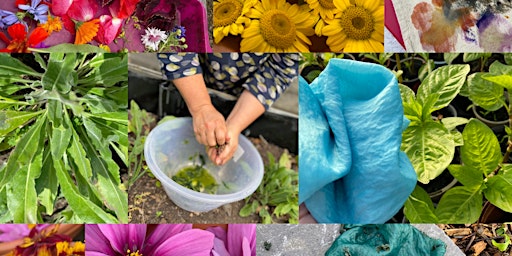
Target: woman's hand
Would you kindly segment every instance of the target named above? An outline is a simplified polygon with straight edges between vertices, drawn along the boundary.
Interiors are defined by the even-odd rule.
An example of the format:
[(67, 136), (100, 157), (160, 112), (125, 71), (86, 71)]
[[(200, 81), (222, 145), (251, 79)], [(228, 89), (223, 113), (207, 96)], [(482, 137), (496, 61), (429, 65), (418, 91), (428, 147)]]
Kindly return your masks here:
[(210, 147), (208, 151), (208, 155), (212, 161), (217, 165), (223, 165), (229, 161), (232, 158), (238, 147), (239, 138), (240, 134), (240, 131), (234, 129), (227, 124), (227, 135), (228, 139), (227, 139), (225, 144), (219, 144), (219, 147)]
[(193, 118), (193, 123), (194, 131), (196, 139), (199, 143), (210, 147), (214, 147), (218, 145), (224, 145), (227, 140), (227, 132), (226, 123), (223, 116), (210, 104), (207, 104), (197, 109), (193, 112), (191, 114)]

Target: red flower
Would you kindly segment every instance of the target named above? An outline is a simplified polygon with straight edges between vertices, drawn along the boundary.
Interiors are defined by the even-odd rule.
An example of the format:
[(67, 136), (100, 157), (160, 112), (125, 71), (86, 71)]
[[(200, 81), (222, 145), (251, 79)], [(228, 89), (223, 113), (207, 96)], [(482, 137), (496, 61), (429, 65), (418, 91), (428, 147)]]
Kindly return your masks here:
[(100, 24), (98, 32), (96, 36), (96, 40), (101, 44), (107, 45), (111, 43), (118, 35), (120, 31), (122, 24), (123, 20), (118, 18), (114, 18), (108, 15), (102, 15), (99, 19), (100, 23), (98, 24)]
[(22, 4), (26, 5), (31, 3), (27, 0), (16, 0), (15, 3), (16, 8), (18, 5)]
[(29, 47), (33, 47), (38, 44), (45, 40), (48, 36), (48, 34), (43, 28), (39, 27), (33, 30), (27, 39), (27, 32), (25, 26), (19, 23), (10, 26), (7, 30), (8, 34), (12, 38), (10, 41), (4, 33), (0, 33), (0, 39), (4, 41), (8, 46), (4, 49), (0, 49), (0, 52), (27, 53), (31, 51), (28, 50)]
[(114, 0), (111, 4), (109, 8), (110, 12), (114, 18), (124, 19), (132, 15), (135, 10), (136, 6), (140, 0)]

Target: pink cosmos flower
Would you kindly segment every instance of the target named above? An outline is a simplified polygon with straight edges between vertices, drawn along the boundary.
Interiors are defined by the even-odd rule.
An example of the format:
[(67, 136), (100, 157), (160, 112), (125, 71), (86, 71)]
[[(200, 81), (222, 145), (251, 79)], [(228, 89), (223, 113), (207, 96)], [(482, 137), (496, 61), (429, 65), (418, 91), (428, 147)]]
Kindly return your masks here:
[[(154, 226), (142, 224), (92, 224), (86, 226), (85, 236), (86, 246), (86, 255), (97, 256), (107, 256), (130, 255), (149, 255), (154, 256), (177, 255), (200, 256), (209, 255), (213, 247), (214, 234), (205, 230), (193, 229), (191, 224), (163, 224)], [(156, 227), (152, 231), (149, 229)]]
[(256, 254), (255, 246), (256, 246), (256, 224), (229, 224), (227, 230), (227, 231), (219, 227), (211, 227), (206, 230), (215, 234), (213, 250), (210, 256), (255, 256)]

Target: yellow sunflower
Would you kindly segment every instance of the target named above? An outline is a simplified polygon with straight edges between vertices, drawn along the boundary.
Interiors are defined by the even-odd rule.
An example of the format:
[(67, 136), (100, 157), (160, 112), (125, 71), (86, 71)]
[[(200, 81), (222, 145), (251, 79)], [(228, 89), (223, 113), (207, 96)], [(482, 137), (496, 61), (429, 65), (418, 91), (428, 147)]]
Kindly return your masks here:
[(223, 38), (229, 34), (237, 35), (241, 34), (244, 29), (244, 27), (250, 23), (250, 19), (244, 16), (258, 0), (218, 0), (213, 2), (213, 35), (215, 43), (219, 43)]
[(341, 0), (333, 2), (340, 11), (336, 14), (333, 20), (326, 20), (326, 24), (322, 29), (322, 34), (328, 37), (326, 42), (332, 51), (337, 52), (343, 51), (348, 52), (383, 52), (384, 48), (383, 44), (384, 38), (384, 4), (383, 0)]
[(306, 37), (314, 34), (313, 27), (319, 17), (312, 13), (310, 8), (306, 5), (289, 4), (284, 0), (261, 0), (255, 5), (247, 15), (252, 20), (249, 26), (243, 31), (240, 52), (308, 52), (309, 50), (307, 45), (311, 45), (311, 41)]
[(313, 11), (315, 14), (320, 16), (320, 20), (318, 22), (315, 26), (315, 32), (318, 36), (322, 36), (322, 29), (325, 25), (325, 20), (329, 19), (329, 21), (333, 19), (335, 14), (339, 13), (341, 10), (337, 9), (333, 2), (336, 1), (342, 1), (340, 0), (306, 0), (306, 2)]

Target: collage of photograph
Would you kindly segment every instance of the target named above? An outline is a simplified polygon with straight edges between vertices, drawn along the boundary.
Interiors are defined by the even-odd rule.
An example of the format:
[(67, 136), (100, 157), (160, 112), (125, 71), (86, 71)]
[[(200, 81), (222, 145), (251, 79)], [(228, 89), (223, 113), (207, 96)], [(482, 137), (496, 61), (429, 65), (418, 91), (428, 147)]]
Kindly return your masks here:
[(256, 256), (511, 256), (512, 252), (512, 105), (508, 90), (512, 90), (512, 1), (506, 0), (68, 0), (0, 0), (0, 256)]

